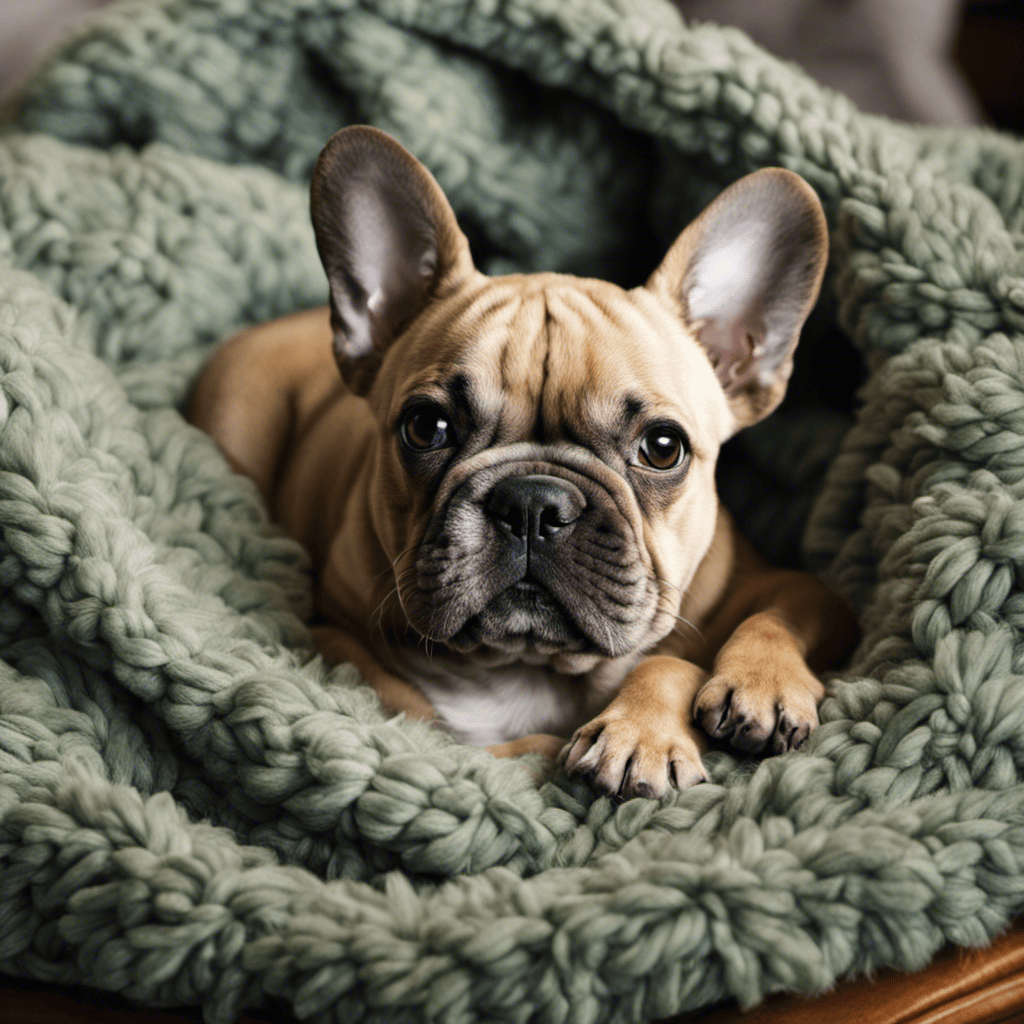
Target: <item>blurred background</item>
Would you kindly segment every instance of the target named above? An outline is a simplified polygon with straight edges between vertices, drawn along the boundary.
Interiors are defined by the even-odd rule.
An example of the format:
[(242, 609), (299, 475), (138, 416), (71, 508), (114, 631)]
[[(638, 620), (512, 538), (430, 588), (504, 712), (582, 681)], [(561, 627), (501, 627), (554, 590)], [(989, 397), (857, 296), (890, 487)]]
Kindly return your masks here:
[[(850, 96), (862, 110), (915, 122), (950, 125), (985, 124), (1024, 133), (1024, 0), (773, 0), (772, 4), (747, 0), (673, 0), (686, 18), (738, 26), (776, 55), (799, 63), (817, 80)], [(0, 105), (10, 96), (62, 34), (113, 0), (0, 0)]]

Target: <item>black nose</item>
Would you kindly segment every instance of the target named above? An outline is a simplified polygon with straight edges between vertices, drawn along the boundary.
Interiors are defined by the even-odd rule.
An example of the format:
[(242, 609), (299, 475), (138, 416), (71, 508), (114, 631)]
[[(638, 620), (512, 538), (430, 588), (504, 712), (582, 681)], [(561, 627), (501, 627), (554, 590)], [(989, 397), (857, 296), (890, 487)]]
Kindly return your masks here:
[(577, 520), (585, 507), (586, 501), (579, 489), (569, 482), (552, 476), (540, 475), (511, 476), (499, 482), (488, 495), (485, 505), (485, 510), (489, 518), (518, 538), (543, 541), (563, 531)]

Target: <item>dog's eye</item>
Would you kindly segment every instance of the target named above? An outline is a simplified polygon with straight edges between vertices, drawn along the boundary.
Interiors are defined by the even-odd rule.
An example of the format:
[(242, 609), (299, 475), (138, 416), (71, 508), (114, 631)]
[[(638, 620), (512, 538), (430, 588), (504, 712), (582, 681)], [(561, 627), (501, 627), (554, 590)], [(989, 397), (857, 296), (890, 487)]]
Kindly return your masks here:
[(412, 406), (405, 414), (401, 426), (401, 438), (405, 445), (414, 451), (423, 452), (444, 448), (452, 443), (453, 433), (446, 413), (439, 406), (427, 403)]
[(658, 426), (649, 430), (644, 436), (639, 445), (639, 461), (650, 468), (663, 471), (673, 469), (681, 465), (685, 452), (685, 444), (678, 431), (666, 426)]

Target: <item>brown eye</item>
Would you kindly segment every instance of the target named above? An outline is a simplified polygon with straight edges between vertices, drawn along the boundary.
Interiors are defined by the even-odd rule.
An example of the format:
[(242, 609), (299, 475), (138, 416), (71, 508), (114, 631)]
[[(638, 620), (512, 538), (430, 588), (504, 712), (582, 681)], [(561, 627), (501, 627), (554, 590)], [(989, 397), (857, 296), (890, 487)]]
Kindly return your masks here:
[(657, 426), (647, 431), (640, 443), (638, 455), (640, 463), (656, 470), (664, 471), (676, 468), (681, 464), (686, 450), (683, 438), (676, 429), (666, 426)]
[(419, 452), (431, 451), (446, 447), (453, 443), (453, 434), (446, 414), (440, 406), (427, 403), (422, 403), (413, 406), (406, 412), (401, 425), (401, 439), (409, 449)]

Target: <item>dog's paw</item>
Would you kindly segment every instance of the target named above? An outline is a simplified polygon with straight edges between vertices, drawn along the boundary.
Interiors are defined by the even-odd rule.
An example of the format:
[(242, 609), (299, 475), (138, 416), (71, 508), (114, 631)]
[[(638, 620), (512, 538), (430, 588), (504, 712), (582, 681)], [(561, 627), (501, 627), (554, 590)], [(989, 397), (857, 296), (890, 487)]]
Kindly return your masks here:
[(636, 797), (659, 798), (667, 792), (670, 785), (682, 789), (706, 781), (698, 740), (691, 729), (682, 724), (660, 723), (655, 726), (642, 726), (628, 716), (617, 714), (613, 706), (573, 734), (561, 757), (567, 774), (587, 777), (595, 787), (608, 795), (625, 799)]
[(818, 723), (817, 705), (824, 695), (824, 687), (808, 667), (791, 632), (771, 615), (763, 613), (749, 617), (737, 630), (716, 656), (713, 677), (697, 692), (692, 713), (711, 737), (725, 740), (737, 749), (747, 753), (779, 754), (801, 746)]
[(783, 674), (773, 673), (764, 666), (744, 672), (735, 670), (728, 674), (716, 674), (699, 692), (694, 703), (694, 716), (710, 736), (725, 740), (738, 750), (748, 753), (778, 754), (800, 747), (818, 723), (817, 705), (822, 691), (821, 684), (800, 661), (801, 665)]

